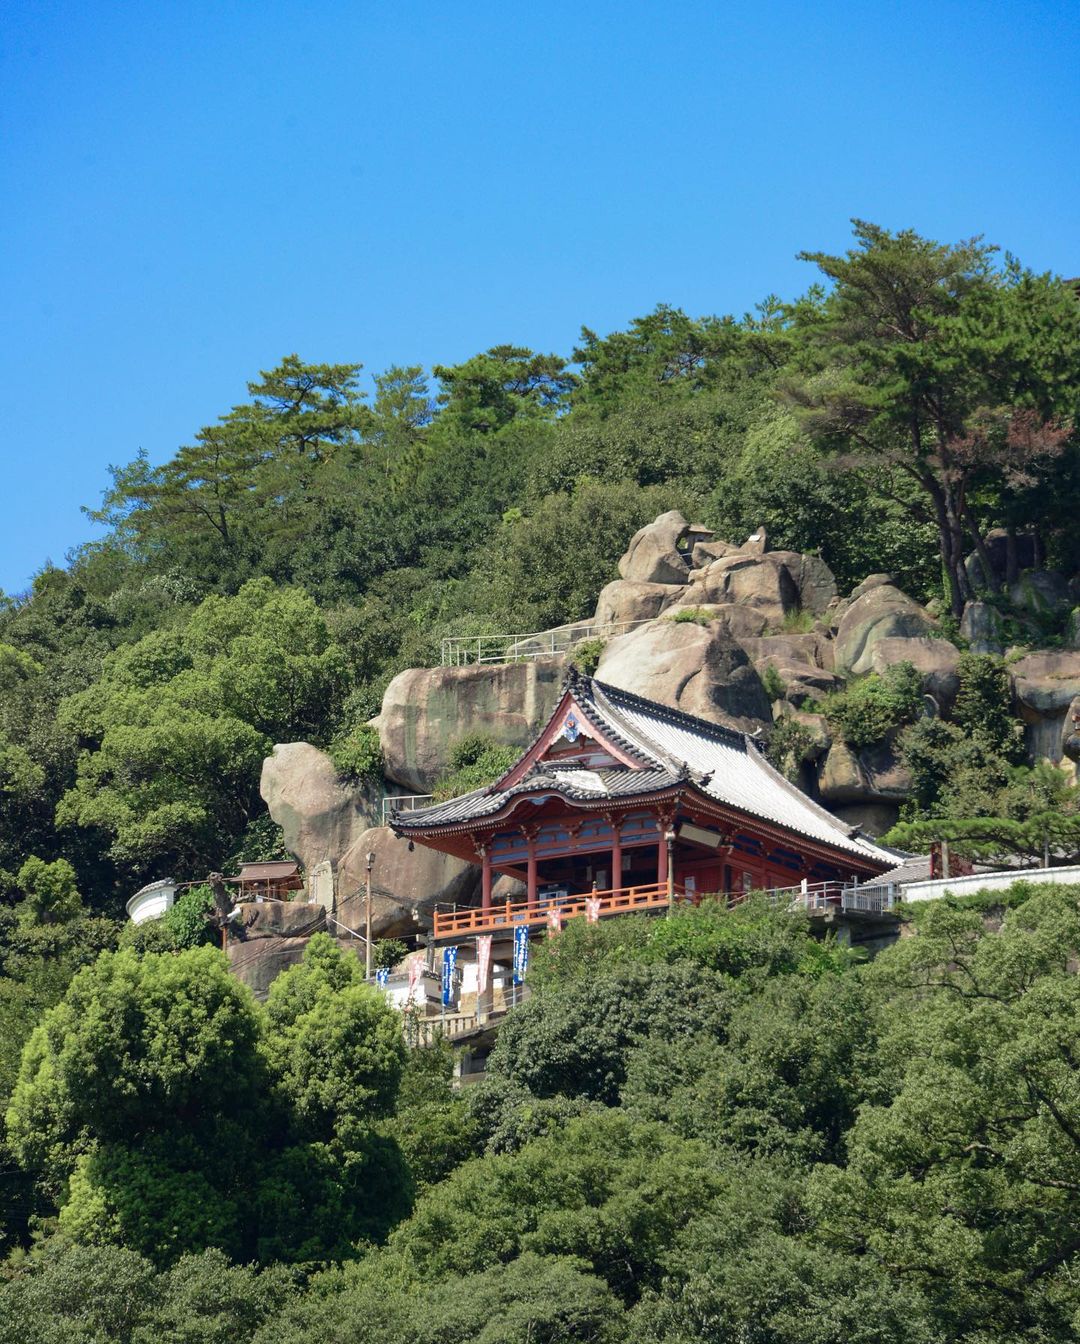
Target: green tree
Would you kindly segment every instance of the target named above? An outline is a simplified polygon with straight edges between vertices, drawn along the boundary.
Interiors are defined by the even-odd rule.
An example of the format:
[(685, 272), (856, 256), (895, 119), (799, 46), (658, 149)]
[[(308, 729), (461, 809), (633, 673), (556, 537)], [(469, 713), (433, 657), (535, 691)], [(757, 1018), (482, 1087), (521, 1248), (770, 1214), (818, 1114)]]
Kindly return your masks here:
[(813, 1181), (826, 1244), (854, 1254), (927, 1295), (945, 1338), (1067, 1338), (1075, 1324), (1078, 1304), (1071, 1274), (1075, 1263), (1080, 1116), (1077, 1062), (1080, 985), (1070, 967), (1080, 940), (1076, 890), (1055, 888), (1008, 912), (1000, 935), (989, 934), (979, 914), (940, 907), (924, 916), (925, 935), (881, 958), (879, 975), (894, 986), (922, 985), (922, 993), (903, 1001), (891, 998), (883, 1050), (893, 1069), (893, 1095), (879, 1104), (864, 1106), (850, 1135), (850, 1163), (845, 1171), (818, 1171)]
[(60, 719), (83, 745), (76, 781), (58, 806), (58, 821), (109, 835), (111, 856), (138, 874), (165, 863), (189, 866), (219, 863), (231, 849), (261, 806), (258, 797), (258, 771), (274, 740), (327, 739), (345, 681), (345, 662), (313, 600), (298, 589), (277, 590), (269, 579), (253, 580), (231, 598), (212, 596), (199, 605), (183, 627), (156, 631), (108, 656), (100, 680), (63, 703)]
[(177, 955), (137, 955), (129, 950), (104, 954), (74, 977), (62, 1001), (48, 1011), (28, 1041), (7, 1116), (8, 1141), (19, 1162), (38, 1173), (49, 1188), (59, 1193), (81, 1155), (100, 1145), (132, 1146), (149, 1137), (172, 1134), (178, 1142), (196, 1137), (210, 1149), (228, 1134), (228, 1123), (242, 1120), (245, 1128), (256, 1128), (266, 1106), (266, 1075), (260, 1054), (261, 1022), (248, 990), (231, 976), (221, 952), (202, 947)]
[(25, 862), (18, 872), (17, 883), (24, 896), (17, 909), (20, 920), (27, 923), (46, 924), (65, 923), (84, 913), (82, 899), (77, 889), (75, 872), (71, 864), (62, 858), (49, 863), (32, 855)]
[(1037, 276), (1010, 262), (1003, 271), (993, 269), (992, 250), (977, 239), (944, 246), (908, 230), (894, 233), (857, 219), (854, 223), (856, 246), (843, 256), (803, 252), (833, 285), (829, 292), (816, 288), (789, 312), (802, 348), (802, 372), (787, 384), (814, 435), (850, 460), (903, 472), (919, 487), (935, 528), (953, 616), (958, 618), (973, 590), (964, 567), (966, 544), (982, 545), (983, 526), (976, 515), (975, 487), (984, 475), (994, 482), (1035, 467), (1062, 451), (1065, 429), (1054, 417), (1070, 417), (1076, 408), (1073, 374), (1080, 352), (1080, 308), (1069, 288), (1051, 276)]

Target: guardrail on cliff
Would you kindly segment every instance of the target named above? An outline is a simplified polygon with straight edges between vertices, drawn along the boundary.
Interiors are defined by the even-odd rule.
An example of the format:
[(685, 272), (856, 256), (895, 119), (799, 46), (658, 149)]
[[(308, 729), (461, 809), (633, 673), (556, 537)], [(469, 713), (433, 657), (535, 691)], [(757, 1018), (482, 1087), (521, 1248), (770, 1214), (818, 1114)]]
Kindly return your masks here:
[(446, 666), (460, 666), (489, 663), (509, 663), (564, 653), (578, 643), (595, 638), (612, 638), (649, 623), (653, 618), (643, 620), (599, 623), (577, 622), (538, 632), (445, 637), (441, 643), (441, 665)]

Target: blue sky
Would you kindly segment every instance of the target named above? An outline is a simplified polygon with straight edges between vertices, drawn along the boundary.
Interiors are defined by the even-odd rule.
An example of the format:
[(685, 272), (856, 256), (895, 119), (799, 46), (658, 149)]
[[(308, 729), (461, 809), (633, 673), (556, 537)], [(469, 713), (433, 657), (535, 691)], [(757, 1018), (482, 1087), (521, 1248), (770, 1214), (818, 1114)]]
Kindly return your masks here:
[(582, 323), (606, 332), (665, 301), (699, 314), (745, 311), (771, 290), (790, 298), (812, 279), (799, 248), (843, 249), (852, 215), (950, 240), (981, 232), (1036, 268), (1080, 275), (1080, 6), (1074, 1), (1011, 3), (769, 3), (408, 3), (105, 3), (101, 0), (7, 0), (0, 23), (0, 388), (7, 421), (0, 449), (0, 588), (20, 592), (36, 569), (97, 533), (79, 508), (99, 501), (110, 463), (128, 462), (142, 447), (158, 462), (245, 395), (245, 382), (292, 350), (309, 360), (362, 361), (369, 373), (396, 363), (455, 362), (500, 341), (569, 353)]

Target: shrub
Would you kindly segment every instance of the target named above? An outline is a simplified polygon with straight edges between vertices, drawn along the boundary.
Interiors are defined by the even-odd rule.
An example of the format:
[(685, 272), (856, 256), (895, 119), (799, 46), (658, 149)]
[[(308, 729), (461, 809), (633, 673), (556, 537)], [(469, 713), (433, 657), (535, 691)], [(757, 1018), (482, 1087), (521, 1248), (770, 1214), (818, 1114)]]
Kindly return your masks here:
[(788, 778), (793, 779), (797, 776), (799, 768), (814, 746), (814, 735), (808, 727), (794, 718), (785, 716), (776, 721), (769, 736), (766, 756), (772, 765)]
[(329, 755), (341, 775), (347, 779), (359, 782), (376, 782), (382, 778), (383, 759), (378, 730), (366, 724), (352, 729), (331, 744)]
[(958, 672), (960, 685), (952, 716), (953, 721), (969, 734), (978, 734), (987, 745), (1012, 762), (1018, 761), (1024, 752), (1018, 724), (1011, 714), (1012, 695), (1009, 674), (1004, 660), (993, 655), (963, 653), (959, 661)]
[(773, 663), (768, 663), (761, 675), (761, 681), (765, 691), (771, 701), (781, 700), (786, 693), (786, 686), (777, 669)]
[(824, 700), (822, 711), (828, 723), (851, 748), (861, 749), (882, 741), (889, 732), (918, 718), (922, 708), (921, 676), (911, 663), (902, 662), (888, 668), (881, 676), (873, 674), (853, 682)]
[(701, 625), (707, 625), (714, 618), (700, 607), (686, 607), (673, 612), (663, 618), (673, 623), (695, 623)]
[(569, 656), (569, 661), (579, 672), (590, 677), (594, 675), (607, 642), (604, 638), (594, 638), (583, 641), (575, 646)]
[(436, 782), (433, 792), (436, 799), (442, 801), (482, 788), (498, 779), (516, 762), (520, 754), (519, 749), (507, 746), (484, 734), (476, 733), (462, 738), (451, 751), (448, 771)]

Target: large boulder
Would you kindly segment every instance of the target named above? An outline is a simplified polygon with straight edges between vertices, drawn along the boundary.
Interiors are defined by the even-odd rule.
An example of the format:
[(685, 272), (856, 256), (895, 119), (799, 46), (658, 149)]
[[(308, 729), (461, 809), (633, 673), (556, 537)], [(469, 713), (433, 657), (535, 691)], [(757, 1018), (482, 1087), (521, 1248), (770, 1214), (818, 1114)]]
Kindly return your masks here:
[(1000, 654), (1004, 652), (1005, 640), (1002, 619), (997, 609), (989, 603), (981, 601), (966, 602), (962, 615), (959, 634), (967, 641), (972, 652), (979, 654)]
[(860, 584), (862, 589), (844, 612), (838, 625), (835, 643), (835, 670), (842, 675), (862, 675), (873, 670), (873, 647), (884, 638), (922, 638), (935, 629), (935, 623), (921, 606), (888, 581), (868, 588)]
[[(1002, 586), (1006, 581), (1008, 569), (1008, 535), (1005, 528), (997, 528), (989, 531), (984, 538), (984, 547), (990, 561), (995, 586)], [(1014, 539), (1014, 562), (1018, 573), (1036, 566), (1037, 554), (1034, 537), (1029, 534), (1017, 534)], [(973, 552), (966, 558), (965, 565), (968, 576), (976, 590), (982, 590), (985, 586), (984, 570), (977, 553)]]
[(361, 834), (338, 863), (334, 919), (348, 929), (363, 933), (366, 917), (366, 871), (368, 854), (372, 854), (372, 937), (390, 937), (413, 934), (431, 929), (433, 909), (437, 903), (466, 904), (475, 896), (480, 878), (480, 868), (419, 844), (412, 845), (385, 827), (374, 827)]
[(740, 641), (751, 659), (758, 673), (764, 680), (770, 667), (784, 686), (784, 698), (793, 705), (821, 699), (824, 695), (840, 688), (843, 682), (831, 671), (832, 645), (818, 633), (778, 634), (755, 638), (744, 638)]
[(818, 765), (818, 785), (821, 798), (828, 803), (899, 803), (908, 796), (912, 783), (910, 775), (899, 761), (892, 743), (885, 742), (857, 753), (841, 740), (835, 739)]
[(481, 732), (506, 745), (525, 748), (554, 711), (561, 694), (563, 667), (561, 658), (543, 657), (509, 664), (484, 664), (461, 667), (410, 669), (393, 678), (385, 693), (379, 716), (373, 721), (379, 732), (387, 778), (416, 793), (429, 793), (437, 779), (445, 772), (453, 746), (465, 736)]
[(690, 583), (680, 601), (687, 605), (730, 603), (749, 606), (762, 614), (771, 625), (780, 625), (788, 612), (796, 610), (799, 604), (798, 590), (787, 568), (770, 553), (740, 553), (718, 558), (690, 575)]
[(326, 911), (320, 906), (303, 902), (267, 901), (242, 903), (240, 918), (231, 925), (226, 951), (232, 973), (249, 986), (258, 997), (264, 997), (273, 979), (284, 970), (300, 961), (312, 935), (327, 930)]
[(1060, 761), (1066, 725), (1066, 715), (1074, 701), (1080, 696), (1080, 651), (1034, 652), (1016, 662), (1010, 669), (1017, 713), (1024, 724), (1026, 748), (1029, 758), (1034, 759), (1044, 756)]
[(773, 559), (783, 565), (791, 577), (798, 593), (799, 604), (802, 609), (816, 615), (822, 614), (838, 596), (835, 578), (829, 567), (819, 557), (788, 551), (768, 552)]
[(669, 605), (679, 597), (682, 590), (669, 584), (653, 583), (632, 580), (618, 579), (606, 585), (599, 595), (594, 620), (596, 625), (613, 625), (655, 619)]
[(734, 638), (740, 641), (759, 637), (765, 634), (768, 624), (766, 616), (756, 609), (731, 603), (710, 603), (702, 604), (680, 600), (667, 608), (664, 614), (666, 619), (674, 621), (678, 618), (699, 622), (710, 621), (720, 621)]
[(921, 675), (923, 692), (933, 697), (939, 711), (946, 713), (952, 707), (959, 689), (958, 665), (960, 658), (960, 651), (947, 640), (925, 636), (912, 638), (885, 637), (874, 643), (871, 656), (872, 670), (880, 675), (889, 667), (906, 662), (912, 664)]
[(275, 745), (271, 755), (264, 759), (259, 789), (272, 818), (282, 829), (286, 846), (297, 858), (308, 873), (325, 860), (334, 864), (359, 834), (378, 820), (376, 801), (368, 791), (343, 786), (333, 763), (325, 753), (305, 741)]
[(769, 702), (758, 675), (742, 647), (721, 619), (702, 624), (661, 619), (608, 642), (595, 674), (599, 680), (712, 721), (752, 733), (772, 720)]
[(646, 583), (682, 584), (686, 582), (690, 567), (689, 561), (695, 542), (708, 539), (712, 534), (705, 529), (691, 526), (679, 511), (673, 510), (662, 515), (635, 533), (626, 552), (618, 563), (619, 574), (623, 579)]
[(1042, 571), (1034, 570), (1022, 574), (1018, 580), (1009, 587), (1009, 595), (1014, 606), (1037, 618), (1055, 616), (1070, 606), (1069, 584), (1063, 574), (1053, 571)]

